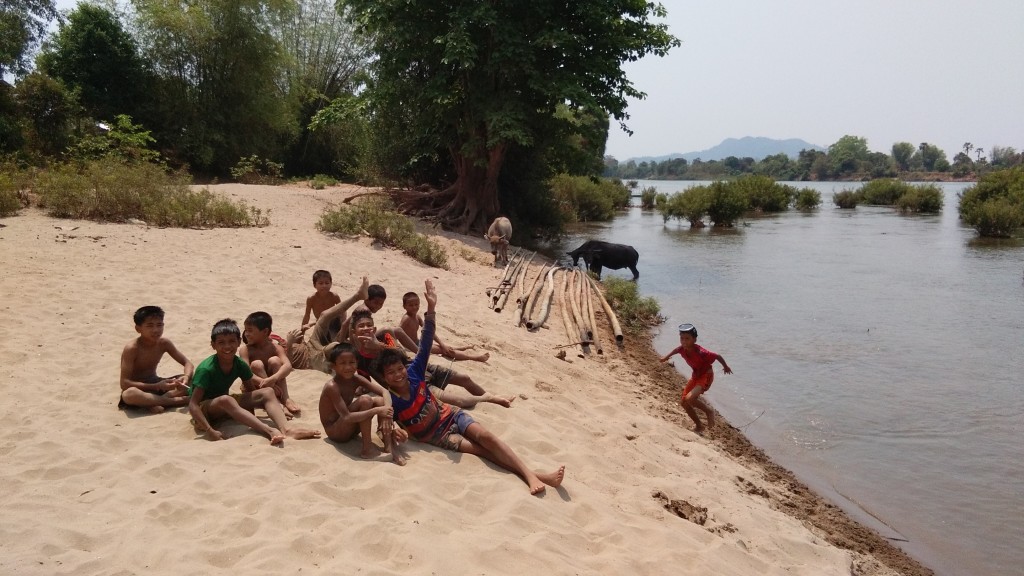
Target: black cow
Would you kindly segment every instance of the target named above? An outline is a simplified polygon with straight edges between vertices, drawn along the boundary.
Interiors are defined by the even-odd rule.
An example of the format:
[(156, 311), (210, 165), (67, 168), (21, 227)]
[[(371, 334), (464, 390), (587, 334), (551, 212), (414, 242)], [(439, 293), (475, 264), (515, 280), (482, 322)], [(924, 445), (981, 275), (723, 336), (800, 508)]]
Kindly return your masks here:
[(578, 259), (582, 257), (588, 268), (592, 272), (600, 279), (602, 267), (613, 269), (629, 268), (632, 272), (635, 280), (640, 276), (636, 266), (639, 257), (638, 253), (632, 246), (621, 244), (616, 244), (602, 241), (588, 240), (580, 246), (567, 254), (572, 257), (574, 266), (578, 264)]

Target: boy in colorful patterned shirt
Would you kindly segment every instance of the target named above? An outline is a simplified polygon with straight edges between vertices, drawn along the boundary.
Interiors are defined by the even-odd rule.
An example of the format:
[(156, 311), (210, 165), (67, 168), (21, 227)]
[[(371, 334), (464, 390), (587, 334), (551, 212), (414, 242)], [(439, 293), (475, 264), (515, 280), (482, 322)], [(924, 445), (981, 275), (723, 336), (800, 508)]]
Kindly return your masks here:
[(425, 370), (430, 354), (435, 326), (436, 295), (432, 282), (427, 279), (425, 295), (427, 309), (418, 352), (412, 363), (407, 367), (403, 364), (404, 354), (393, 347), (381, 351), (377, 357), (376, 368), (383, 376), (391, 395), (395, 419), (414, 439), (450, 450), (477, 455), (519, 475), (527, 484), (532, 494), (541, 494), (546, 486), (559, 487), (564, 479), (565, 466), (551, 472), (540, 472), (529, 469), (514, 451), (499, 438), (474, 420), (469, 414), (456, 407), (438, 400), (425, 382)]

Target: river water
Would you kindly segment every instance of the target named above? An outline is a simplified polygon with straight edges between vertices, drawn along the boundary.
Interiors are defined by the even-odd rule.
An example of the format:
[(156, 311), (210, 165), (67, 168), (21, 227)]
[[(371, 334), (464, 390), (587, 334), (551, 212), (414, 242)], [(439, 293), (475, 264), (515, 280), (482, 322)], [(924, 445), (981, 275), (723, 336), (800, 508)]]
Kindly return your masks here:
[[(655, 349), (664, 354), (679, 343), (674, 326), (687, 321), (699, 328), (699, 344), (724, 356), (736, 373), (727, 377), (716, 364), (716, 381), (706, 398), (770, 456), (866, 524), (876, 529), (943, 576), (1024, 574), (1024, 244), (1018, 241), (983, 242), (957, 219), (957, 194), (970, 184), (944, 183), (945, 207), (940, 215), (906, 216), (886, 207), (835, 208), (831, 194), (857, 183), (793, 183), (821, 191), (823, 203), (817, 211), (748, 218), (732, 230), (690, 229), (686, 222), (664, 221), (658, 213), (634, 207), (611, 222), (579, 226), (561, 246), (570, 249), (586, 237), (633, 245), (640, 253), (640, 292), (657, 298), (668, 321), (655, 333)], [(641, 181), (638, 190), (650, 185), (670, 194), (698, 183)], [(603, 274), (630, 278), (626, 269)]]

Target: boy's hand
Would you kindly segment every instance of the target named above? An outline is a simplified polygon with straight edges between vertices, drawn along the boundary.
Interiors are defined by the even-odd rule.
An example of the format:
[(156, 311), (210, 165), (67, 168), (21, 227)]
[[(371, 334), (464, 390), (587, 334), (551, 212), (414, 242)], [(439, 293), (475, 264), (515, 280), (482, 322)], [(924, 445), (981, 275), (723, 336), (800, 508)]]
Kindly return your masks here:
[(213, 441), (224, 440), (225, 438), (223, 433), (215, 429), (211, 429), (206, 432), (206, 436), (208, 440)]
[(732, 374), (733, 372), (732, 370), (728, 365), (724, 366), (724, 372), (727, 374)]
[(361, 285), (358, 290), (358, 295), (360, 300), (365, 300), (369, 297), (368, 293), (369, 283), (368, 279), (365, 275), (362, 279)]
[(428, 305), (426, 310), (429, 312), (433, 312), (436, 305), (437, 299), (437, 295), (434, 288), (432, 281), (428, 278), (425, 282), (425, 291), (424, 295)]
[(378, 418), (385, 418), (389, 420), (393, 418), (394, 411), (392, 407), (384, 406), (379, 406), (377, 412)]

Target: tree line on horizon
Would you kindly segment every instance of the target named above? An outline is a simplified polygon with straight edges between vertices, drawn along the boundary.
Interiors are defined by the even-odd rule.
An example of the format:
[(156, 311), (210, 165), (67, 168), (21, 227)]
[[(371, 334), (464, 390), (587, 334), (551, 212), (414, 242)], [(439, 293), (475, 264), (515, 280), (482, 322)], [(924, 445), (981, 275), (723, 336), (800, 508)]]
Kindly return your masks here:
[(950, 163), (945, 152), (933, 144), (925, 142), (915, 146), (908, 142), (895, 142), (889, 154), (870, 150), (864, 137), (845, 135), (825, 150), (803, 149), (795, 159), (783, 153), (768, 156), (760, 160), (730, 156), (721, 160), (687, 160), (683, 158), (668, 159), (661, 162), (629, 160), (623, 163), (611, 156), (604, 157), (604, 176), (629, 180), (715, 180), (733, 178), (748, 174), (766, 176), (783, 181), (867, 180), (882, 178), (899, 178), (910, 180), (947, 179), (976, 179), (990, 171), (1010, 168), (1024, 164), (1024, 152), (1019, 152), (1012, 147), (993, 146), (988, 152), (967, 142)]

